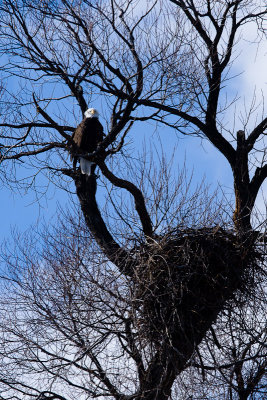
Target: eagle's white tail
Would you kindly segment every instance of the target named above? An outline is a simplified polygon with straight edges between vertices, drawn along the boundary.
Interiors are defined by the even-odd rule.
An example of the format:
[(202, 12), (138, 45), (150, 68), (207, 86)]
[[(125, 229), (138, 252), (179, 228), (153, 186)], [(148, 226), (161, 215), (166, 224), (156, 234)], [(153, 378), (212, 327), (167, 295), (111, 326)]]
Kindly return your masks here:
[(84, 174), (88, 175), (89, 177), (91, 174), (91, 167), (94, 163), (88, 160), (81, 157), (80, 156), (80, 161), (81, 173)]

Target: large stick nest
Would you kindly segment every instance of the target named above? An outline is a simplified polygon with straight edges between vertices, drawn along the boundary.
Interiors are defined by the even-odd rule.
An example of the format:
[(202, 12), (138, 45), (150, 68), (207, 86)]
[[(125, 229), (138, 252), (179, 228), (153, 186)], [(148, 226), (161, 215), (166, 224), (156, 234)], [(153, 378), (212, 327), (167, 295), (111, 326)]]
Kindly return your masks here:
[(203, 334), (213, 322), (227, 300), (231, 299), (237, 291), (241, 291), (251, 285), (251, 272), (259, 262), (259, 255), (255, 249), (254, 240), (240, 241), (233, 233), (220, 229), (203, 228), (195, 230), (189, 229), (162, 236), (150, 243), (139, 246), (136, 250), (138, 260), (134, 278), (133, 297), (134, 308), (138, 310), (135, 315), (138, 328), (144, 337), (156, 344), (167, 340), (177, 347), (182, 342), (184, 347), (186, 342), (198, 344)]

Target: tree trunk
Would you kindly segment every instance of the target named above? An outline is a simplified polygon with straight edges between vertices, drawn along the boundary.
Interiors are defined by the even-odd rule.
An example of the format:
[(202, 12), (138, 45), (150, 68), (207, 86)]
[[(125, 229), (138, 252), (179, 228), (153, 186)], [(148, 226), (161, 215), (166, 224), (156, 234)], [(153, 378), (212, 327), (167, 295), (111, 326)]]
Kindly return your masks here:
[(236, 157), (235, 164), (233, 168), (234, 182), (235, 196), (236, 202), (234, 215), (233, 217), (234, 223), (238, 233), (243, 237), (246, 233), (252, 230), (250, 219), (253, 205), (252, 196), (250, 192), (250, 183), (248, 167), (248, 152), (245, 141), (245, 135), (244, 131), (237, 131), (237, 142)]

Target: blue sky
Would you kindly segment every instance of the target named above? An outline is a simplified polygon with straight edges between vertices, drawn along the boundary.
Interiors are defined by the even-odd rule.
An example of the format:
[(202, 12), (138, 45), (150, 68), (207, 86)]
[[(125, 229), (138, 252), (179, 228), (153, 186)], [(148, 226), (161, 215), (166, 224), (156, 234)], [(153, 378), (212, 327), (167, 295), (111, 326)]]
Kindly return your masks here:
[[(240, 114), (244, 109), (244, 102), (250, 104), (253, 100), (255, 93), (258, 104), (262, 103), (262, 96), (266, 95), (266, 48), (265, 43), (255, 43), (255, 28), (250, 24), (243, 33), (243, 38), (238, 42), (235, 50), (238, 57), (233, 66), (232, 75), (242, 74), (228, 82), (229, 87), (228, 96), (233, 97), (237, 94), (240, 99), (227, 111), (226, 118), (229, 123), (229, 127), (233, 126), (235, 119), (235, 131), (242, 128)], [(181, 167), (186, 159), (189, 171), (194, 171), (194, 182), (200, 181), (205, 176), (207, 182), (214, 189), (219, 185), (224, 189), (227, 195), (231, 195), (233, 189), (232, 184), (232, 176), (230, 168), (220, 153), (209, 143), (205, 140), (189, 137), (179, 137), (169, 128), (160, 127), (160, 136), (167, 154), (172, 152), (173, 145), (177, 143), (177, 164)], [(15, 189), (1, 188), (0, 227), (0, 241), (10, 237), (11, 230), (15, 227), (22, 232), (38, 221), (53, 219), (56, 215), (58, 202), (63, 207), (68, 201), (67, 193), (55, 187), (50, 187), (46, 196), (37, 201), (31, 191), (27, 193), (22, 192), (18, 193)], [(131, 135), (136, 146), (141, 146), (143, 132), (136, 128)], [(257, 205), (261, 211), (265, 212), (264, 195), (260, 194), (257, 201)], [(248, 131), (253, 127), (258, 112), (260, 116), (260, 106), (247, 127)], [(265, 181), (263, 191), (267, 192), (267, 185)], [(151, 136), (154, 129), (150, 124)], [(149, 129), (147, 124), (145, 129)]]
[[(160, 129), (161, 139), (167, 156), (172, 154), (173, 146), (177, 144), (176, 159), (177, 168), (182, 168), (185, 161), (188, 166), (189, 175), (193, 171), (193, 186), (199, 182), (205, 176), (206, 183), (211, 184), (211, 189), (216, 189), (218, 183), (223, 186), (227, 193), (230, 193), (232, 189), (232, 180), (231, 171), (223, 156), (210, 144), (206, 141), (191, 137), (184, 137), (178, 138), (176, 134), (170, 129), (166, 128)], [(46, 194), (37, 200), (32, 191), (25, 192), (21, 190), (20, 193), (15, 189), (11, 191), (10, 188), (1, 188), (1, 199), (0, 216), (1, 220), (0, 241), (9, 237), (11, 232), (15, 227), (22, 232), (30, 227), (30, 225), (40, 222), (44, 219), (48, 221), (49, 219), (54, 220), (57, 210), (57, 204), (63, 206), (67, 204), (70, 198), (66, 192), (59, 188), (50, 185)], [(136, 146), (142, 146), (143, 140), (143, 136), (139, 129), (135, 129), (132, 133), (132, 138), (135, 137)], [(46, 180), (43, 178), (45, 184)]]

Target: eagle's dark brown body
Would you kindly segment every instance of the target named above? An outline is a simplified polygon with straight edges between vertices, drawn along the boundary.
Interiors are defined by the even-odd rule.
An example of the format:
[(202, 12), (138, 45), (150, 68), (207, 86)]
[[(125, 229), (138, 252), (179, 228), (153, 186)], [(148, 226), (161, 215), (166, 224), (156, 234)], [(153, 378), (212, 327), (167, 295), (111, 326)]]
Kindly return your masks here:
[(72, 138), (77, 147), (78, 153), (80, 149), (84, 153), (91, 153), (95, 150), (97, 146), (103, 139), (103, 127), (97, 118), (84, 118), (82, 122), (78, 126), (74, 132)]
[(93, 173), (95, 166), (92, 169), (91, 165), (94, 163), (87, 161), (81, 157), (77, 157), (76, 154), (85, 154), (94, 152), (96, 150), (97, 146), (103, 139), (104, 134), (102, 125), (99, 121), (97, 117), (92, 117), (90, 118), (84, 118), (78, 126), (72, 135), (72, 139), (74, 143), (74, 147), (72, 144), (72, 152), (76, 156), (72, 156), (74, 169), (76, 168), (77, 160), (80, 159), (82, 173), (88, 173), (83, 171), (85, 163), (90, 165), (91, 171)]

